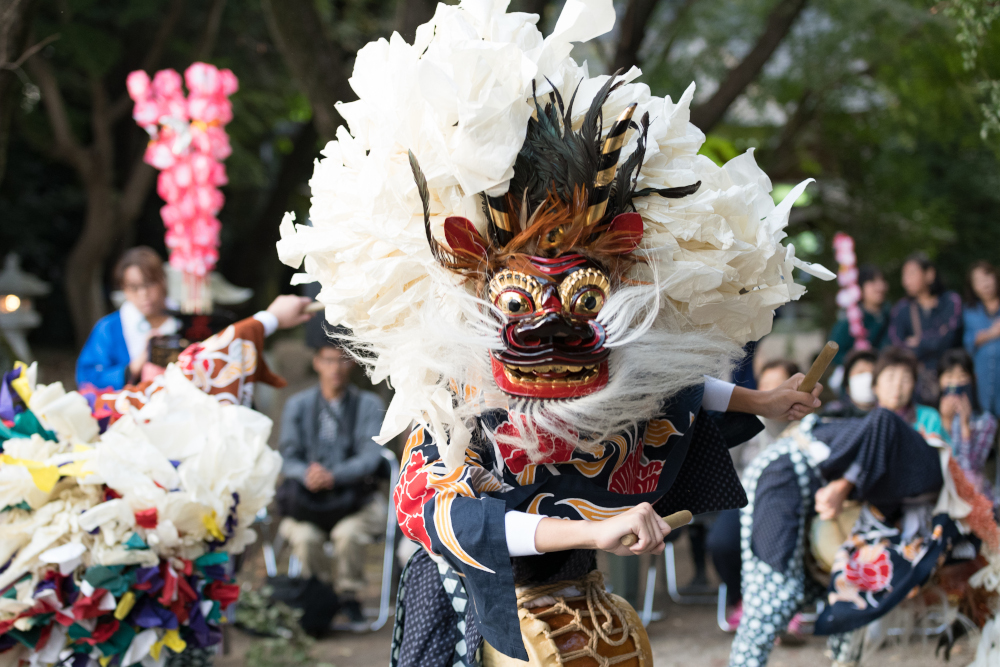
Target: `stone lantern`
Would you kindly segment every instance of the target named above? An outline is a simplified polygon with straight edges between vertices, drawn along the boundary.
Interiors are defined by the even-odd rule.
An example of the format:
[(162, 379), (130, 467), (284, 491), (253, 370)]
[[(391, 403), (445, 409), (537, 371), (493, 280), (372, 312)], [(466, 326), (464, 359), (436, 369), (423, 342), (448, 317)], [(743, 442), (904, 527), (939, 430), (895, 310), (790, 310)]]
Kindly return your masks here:
[(16, 359), (30, 363), (33, 359), (26, 335), (29, 330), (38, 327), (41, 323), (41, 316), (34, 308), (33, 299), (48, 294), (50, 290), (49, 284), (30, 274), (23, 272), (20, 267), (20, 258), (16, 253), (7, 254), (3, 270), (0, 274), (0, 333), (5, 337)]

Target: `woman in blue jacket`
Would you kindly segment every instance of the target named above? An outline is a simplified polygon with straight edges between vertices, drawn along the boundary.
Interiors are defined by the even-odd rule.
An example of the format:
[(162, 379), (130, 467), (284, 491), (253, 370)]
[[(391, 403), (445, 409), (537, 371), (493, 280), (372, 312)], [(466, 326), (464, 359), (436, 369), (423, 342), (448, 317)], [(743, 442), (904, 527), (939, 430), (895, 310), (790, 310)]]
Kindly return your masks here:
[(99, 388), (120, 389), (129, 383), (140, 380), (143, 366), (147, 360), (148, 342), (151, 336), (172, 334), (178, 331), (181, 322), (168, 314), (166, 307), (166, 278), (162, 261), (152, 248), (140, 246), (128, 250), (117, 263), (114, 274), (117, 284), (123, 290), (126, 300), (119, 310), (107, 315), (96, 323), (77, 360), (76, 379), (78, 387), (89, 385)]
[(964, 311), (964, 346), (973, 358), (981, 408), (995, 416), (1000, 415), (1000, 293), (997, 269), (987, 262), (982, 261), (974, 264), (969, 274), (969, 279), (972, 302)]

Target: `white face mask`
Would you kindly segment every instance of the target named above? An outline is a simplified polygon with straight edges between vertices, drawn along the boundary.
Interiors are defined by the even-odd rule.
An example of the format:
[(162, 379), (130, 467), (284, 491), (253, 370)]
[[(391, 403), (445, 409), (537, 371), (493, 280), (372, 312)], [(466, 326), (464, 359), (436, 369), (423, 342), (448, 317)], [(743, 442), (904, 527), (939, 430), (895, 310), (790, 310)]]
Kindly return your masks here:
[(875, 401), (875, 396), (873, 390), (873, 373), (858, 373), (848, 378), (848, 393), (852, 401), (859, 406), (872, 405)]

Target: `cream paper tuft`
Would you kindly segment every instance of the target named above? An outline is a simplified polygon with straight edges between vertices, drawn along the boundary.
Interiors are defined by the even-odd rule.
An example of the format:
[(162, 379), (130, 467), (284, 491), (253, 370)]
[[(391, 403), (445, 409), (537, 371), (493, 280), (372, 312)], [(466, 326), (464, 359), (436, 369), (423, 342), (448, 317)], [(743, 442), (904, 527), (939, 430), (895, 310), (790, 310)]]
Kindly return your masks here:
[[(533, 109), (532, 82), (541, 100), (554, 85), (567, 101), (579, 84), (573, 114), (577, 127), (606, 76), (590, 77), (586, 63), (578, 64), (569, 56), (573, 43), (592, 39), (612, 30), (615, 16), (612, 0), (568, 0), (550, 36), (540, 34), (535, 14), (506, 13), (507, 2), (465, 0), (456, 6), (439, 4), (432, 20), (418, 29), (412, 46), (397, 35), (368, 44), (358, 54), (351, 84), (360, 99), (337, 106), (347, 123), (323, 151), (312, 178), (311, 226), (296, 225), (289, 215), (282, 222), (278, 253), (284, 263), (305, 269), (298, 282), (319, 281), (328, 322), (349, 327), (369, 356), (373, 382), (389, 379), (395, 391), (379, 440), (385, 442), (417, 421), (429, 425), (440, 441), (464, 428), (451, 399), (450, 381), (467, 382), (470, 376), (488, 377), (484, 355), (499, 342), (485, 333), (467, 303), (475, 297), (470, 287), (436, 266), (425, 240), (420, 202), (406, 154), (414, 152), (428, 181), (432, 228), (438, 236), (446, 216), (463, 215), (485, 232), (480, 192), (505, 193)], [(638, 104), (635, 120), (648, 112), (651, 122), (638, 188), (683, 186), (703, 182), (696, 195), (674, 200), (652, 195), (634, 201), (646, 224), (642, 250), (650, 265), (646, 275), (662, 286), (662, 297), (690, 322), (691, 329), (720, 332), (735, 344), (757, 339), (771, 330), (774, 309), (805, 293), (791, 278), (796, 267), (827, 278), (829, 272), (797, 260), (792, 247), (782, 245), (790, 209), (806, 182), (776, 206), (770, 195), (771, 183), (749, 151), (721, 167), (698, 153), (705, 137), (689, 120), (694, 83), (677, 100), (653, 96), (634, 67), (604, 105), (603, 118), (613, 118), (632, 102)], [(623, 158), (637, 146), (634, 131), (623, 150)]]

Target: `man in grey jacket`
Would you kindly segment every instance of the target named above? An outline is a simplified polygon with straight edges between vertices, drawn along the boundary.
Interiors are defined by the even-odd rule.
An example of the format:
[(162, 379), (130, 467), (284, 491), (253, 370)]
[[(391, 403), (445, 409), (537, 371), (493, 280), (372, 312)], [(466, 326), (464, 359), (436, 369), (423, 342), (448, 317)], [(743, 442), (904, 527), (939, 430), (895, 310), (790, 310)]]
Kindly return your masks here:
[(385, 409), (382, 399), (374, 393), (362, 390), (351, 384), (350, 375), (354, 362), (345, 351), (328, 342), (314, 352), (313, 367), (319, 377), (319, 385), (293, 395), (287, 402), (283, 412), (280, 445), (286, 482), (280, 495), (284, 517), (278, 531), (289, 543), (293, 553), (302, 564), (302, 576), (330, 580), (331, 569), (322, 548), (328, 533), (334, 547), (335, 587), (343, 602), (341, 610), (354, 625), (365, 622), (357, 597), (364, 586), (365, 546), (386, 529), (387, 498), (377, 489), (374, 478), (382, 460), (380, 446), (372, 440), (379, 433)]

